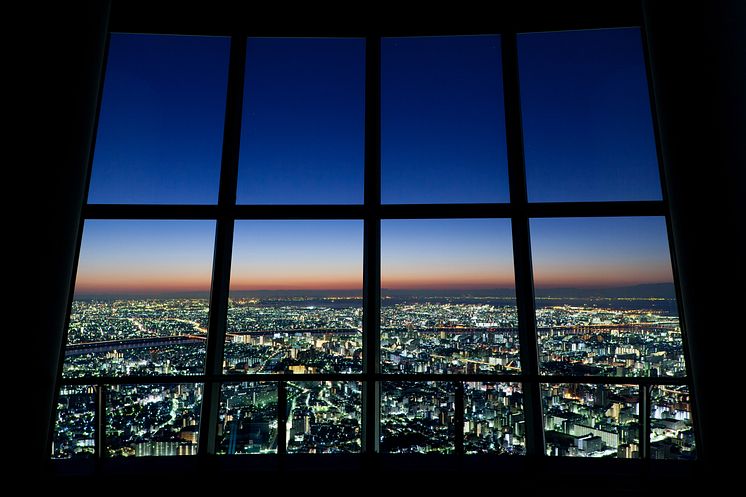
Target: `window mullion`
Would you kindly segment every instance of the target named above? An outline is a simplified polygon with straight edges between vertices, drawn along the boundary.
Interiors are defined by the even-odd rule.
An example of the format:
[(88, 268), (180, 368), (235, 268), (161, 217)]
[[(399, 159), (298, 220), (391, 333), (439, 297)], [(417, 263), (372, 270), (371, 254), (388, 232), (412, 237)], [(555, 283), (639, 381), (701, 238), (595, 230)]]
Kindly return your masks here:
[(465, 386), (464, 381), (456, 381), (454, 387), (455, 396), (454, 409), (454, 416), (453, 420), (454, 424), (454, 452), (457, 454), (464, 454), (465, 452), (464, 444), (465, 420)]
[[(501, 39), (502, 52), (503, 74), (510, 198), (513, 209), (512, 224), (513, 251), (516, 285), (516, 297), (520, 343), (521, 370), (523, 374), (533, 378), (538, 378), (538, 356), (530, 239), (521, 111), (518, 66), (517, 38), (515, 33), (505, 33)], [(538, 381), (532, 380), (523, 383), (525, 413), (527, 433), (526, 454), (541, 456), (544, 452), (544, 439), (540, 390)]]
[(207, 378), (203, 395), (198, 453), (202, 455), (214, 453), (216, 442), (216, 432), (218, 407), (220, 396), (220, 383), (213, 381), (214, 376), (222, 373), (222, 361), (227, 318), (234, 225), (233, 213), (231, 207), (235, 206), (238, 170), (238, 162), (243, 99), (246, 49), (246, 37), (241, 35), (233, 35), (231, 42), (229, 72), (218, 207), (220, 212), (217, 222), (209, 316), (205, 371)]
[(650, 440), (651, 418), (651, 408), (650, 404), (651, 396), (651, 385), (639, 385), (639, 400), (640, 412), (638, 416), (640, 429), (639, 428), (640, 453), (639, 457), (643, 459), (650, 459)]
[(95, 459), (100, 462), (106, 455), (106, 402), (107, 386), (103, 383), (95, 386), (95, 406), (94, 427), (95, 431), (94, 454)]
[(287, 430), (288, 416), (292, 417), (292, 413), (288, 413), (287, 385), (287, 381), (277, 381), (277, 423), (277, 454), (282, 455), (287, 454)]
[(366, 40), (365, 121), (365, 166), (364, 181), (365, 203), (363, 273), (363, 325), (364, 329), (363, 368), (367, 378), (364, 387), (362, 421), (363, 434), (362, 441), (363, 453), (372, 454), (378, 452), (379, 432), (379, 389), (375, 379), (380, 370), (380, 237), (381, 233), (380, 204), (380, 36), (368, 36)]

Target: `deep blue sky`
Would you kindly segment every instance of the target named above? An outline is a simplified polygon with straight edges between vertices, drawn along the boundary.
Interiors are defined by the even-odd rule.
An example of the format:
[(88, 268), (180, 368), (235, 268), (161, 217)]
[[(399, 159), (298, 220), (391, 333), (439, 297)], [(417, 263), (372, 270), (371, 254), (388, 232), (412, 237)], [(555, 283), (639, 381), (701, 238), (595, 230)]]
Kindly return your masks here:
[[(660, 192), (639, 33), (637, 29), (519, 35), (519, 52), (529, 197), (535, 201), (660, 199)], [(227, 79), (229, 43), (225, 38), (112, 35), (89, 199), (91, 203), (215, 203), (217, 198)], [(446, 202), (507, 202), (508, 196), (499, 36), (386, 39), (382, 43), (382, 202), (387, 203)], [(357, 39), (248, 39), (239, 172), (238, 203), (360, 203), (363, 199), (364, 86), (364, 41)], [(671, 280), (663, 220), (584, 219), (580, 220), (533, 220), (531, 225), (537, 286), (606, 286)], [(512, 253), (508, 220), (382, 221), (382, 274), (386, 287), (410, 288), (512, 286)], [(79, 288), (134, 289), (140, 277), (144, 289), (209, 285), (214, 222), (88, 221), (84, 234)], [(316, 222), (238, 222), (236, 230), (236, 288), (288, 287), (358, 288), (363, 250), (361, 221), (320, 221)]]
[(381, 41), (381, 186), (383, 203), (508, 202), (508, 185), (503, 104), (500, 40), (498, 36), (463, 36), (457, 37), (392, 38)]
[(363, 39), (292, 39), (250, 38), (247, 43), (244, 104), (239, 168), (238, 203), (255, 204), (281, 203), (290, 204), (350, 204), (363, 202), (365, 57), (365, 43)]
[(112, 34), (110, 44), (89, 195), (89, 203), (185, 203), (204, 204), (217, 202), (227, 86), (229, 38)]
[(606, 30), (523, 34), (518, 37), (520, 82), (528, 192), (530, 201), (652, 200), (661, 198), (659, 177), (641, 41), (639, 28)]
[[(660, 199), (660, 188), (639, 29), (611, 30), (521, 34), (518, 41), (527, 179), (530, 201)], [(229, 43), (227, 38), (114, 34), (111, 42), (89, 199), (93, 203), (215, 203), (217, 198), (227, 80)], [(504, 202), (508, 200), (505, 134), (499, 36), (465, 36), (461, 37), (387, 38), (382, 41), (381, 90), (381, 143), (382, 199), (383, 203), (474, 202)], [(238, 203), (361, 203), (363, 199), (365, 46), (362, 39), (277, 39), (253, 38), (248, 40), (238, 191)]]

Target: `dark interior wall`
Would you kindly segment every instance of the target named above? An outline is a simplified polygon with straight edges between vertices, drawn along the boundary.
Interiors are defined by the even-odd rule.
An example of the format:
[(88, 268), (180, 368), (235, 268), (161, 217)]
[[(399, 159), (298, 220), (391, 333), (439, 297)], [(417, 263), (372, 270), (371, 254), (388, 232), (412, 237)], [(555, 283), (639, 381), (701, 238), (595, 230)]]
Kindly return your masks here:
[(711, 468), (720, 467), (720, 463), (734, 455), (740, 442), (728, 435), (739, 429), (733, 415), (744, 393), (737, 375), (744, 375), (741, 363), (744, 340), (739, 315), (744, 303), (744, 214), (746, 150), (746, 5), (742, 2), (713, 2), (693, 8), (672, 9), (668, 2), (644, 2), (655, 93), (661, 133), (661, 148), (669, 195), (676, 263), (679, 269), (685, 323), (687, 327), (693, 378), (702, 437), (701, 454)]
[(35, 227), (24, 245), (29, 266), (38, 271), (38, 277), (32, 281), (31, 296), (38, 296), (41, 303), (31, 310), (33, 327), (13, 337), (19, 341), (15, 349), (22, 355), (33, 356), (33, 361), (24, 361), (24, 373), (31, 373), (30, 399), (23, 400), (30, 428), (22, 430), (21, 452), (28, 457), (13, 460), (25, 469), (41, 469), (48, 459), (47, 442), (63, 330), (68, 304), (70, 283), (73, 271), (86, 178), (86, 171), (93, 133), (109, 11), (109, 1), (71, 2), (47, 7), (45, 23), (37, 27), (41, 41), (27, 52), (37, 64), (39, 88), (36, 94), (40, 100), (40, 111), (34, 114), (34, 129), (42, 130), (31, 154), (33, 160), (30, 177), (24, 185), (25, 201), (41, 199), (43, 214), (31, 211), (27, 221)]
[[(743, 270), (743, 177), (746, 164), (743, 139), (746, 135), (744, 93), (744, 46), (744, 3), (714, 3), (691, 11), (670, 2), (644, 1), (661, 132), (661, 139), (670, 195), (674, 235), (691, 350), (692, 365), (698, 398), (705, 460), (716, 462), (736, 448), (737, 439), (723, 434), (725, 423), (736, 423), (737, 384), (722, 379), (723, 374), (735, 374), (740, 351), (733, 343), (738, 338), (738, 312), (742, 306), (744, 282), (734, 272)], [(48, 199), (48, 214), (42, 221), (42, 227), (28, 241), (29, 246), (48, 248), (43, 259), (33, 262), (40, 272), (38, 281), (43, 282), (43, 304), (36, 308), (33, 344), (19, 340), (18, 347), (34, 347), (33, 392), (28, 411), (31, 440), (25, 439), (21, 447), (27, 458), (19, 458), (24, 467), (36, 470), (43, 468), (47, 453), (46, 444), (61, 337), (69, 295), (88, 153), (90, 149), (109, 2), (92, 1), (67, 3), (48, 12), (55, 29), (44, 35), (46, 59), (53, 69), (44, 71), (49, 82), (44, 96), (51, 100), (44, 130), (49, 152), (42, 154), (41, 174), (35, 175), (27, 196)], [(735, 291), (727, 291), (722, 284), (734, 280), (740, 282)], [(713, 220), (722, 218), (731, 228), (722, 229)], [(268, 25), (283, 25), (275, 19)], [(731, 421), (723, 420), (726, 411)]]

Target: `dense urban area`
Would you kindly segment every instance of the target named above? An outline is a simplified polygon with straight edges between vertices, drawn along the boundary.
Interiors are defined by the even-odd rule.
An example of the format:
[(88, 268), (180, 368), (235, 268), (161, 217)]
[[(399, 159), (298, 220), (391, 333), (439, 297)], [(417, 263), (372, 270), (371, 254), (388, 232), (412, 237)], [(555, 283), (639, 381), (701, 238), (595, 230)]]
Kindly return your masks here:
[[(215, 452), (219, 454), (352, 453), (361, 451), (364, 381), (326, 381), (322, 375), (363, 373), (363, 309), (360, 297), (311, 297), (235, 298), (230, 301), (222, 364), (224, 374), (232, 379), (221, 384)], [(540, 373), (553, 376), (578, 376), (578, 383), (541, 383), (541, 393), (547, 456), (640, 458), (641, 391), (639, 385), (583, 383), (583, 376), (652, 377), (658, 380), (650, 389), (650, 457), (658, 459), (690, 459), (696, 456), (688, 388), (678, 382), (667, 384), (665, 379), (687, 376), (676, 306), (659, 299), (605, 299), (536, 299), (536, 317)], [(97, 403), (103, 404), (105, 432), (102, 456), (196, 455), (204, 385), (196, 381), (164, 384), (108, 384), (101, 378), (204, 374), (209, 308), (207, 299), (174, 298), (168, 299), (74, 300), (63, 367), (63, 385), (57, 405), (53, 458), (89, 457), (95, 452)], [(381, 372), (391, 374), (443, 374), (443, 381), (382, 381), (380, 391), (380, 451), (384, 453), (454, 453), (459, 443), (464, 453), (524, 454), (526, 434), (522, 382), (459, 381), (458, 374), (521, 374), (517, 313), (514, 299), (480, 297), (399, 297), (381, 299)], [(319, 374), (319, 381), (293, 381), (291, 374)], [(244, 381), (241, 375), (266, 373), (267, 381)], [(278, 398), (280, 387), (286, 395), (281, 414)]]

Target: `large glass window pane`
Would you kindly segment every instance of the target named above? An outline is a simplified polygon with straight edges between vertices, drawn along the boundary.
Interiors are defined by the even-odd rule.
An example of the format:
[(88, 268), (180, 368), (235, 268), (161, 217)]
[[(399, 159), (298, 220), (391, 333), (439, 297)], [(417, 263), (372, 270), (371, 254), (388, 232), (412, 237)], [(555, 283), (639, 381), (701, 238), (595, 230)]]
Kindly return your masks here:
[(184, 204), (208, 204), (217, 202), (225, 112), (230, 39), (217, 37), (172, 36), (115, 33), (111, 36), (88, 201), (91, 203)]
[(250, 38), (247, 43), (245, 88), (238, 185), (238, 204), (351, 204), (363, 202), (365, 41), (361, 39)]
[(381, 227), (381, 359), (384, 373), (457, 373), (518, 372), (520, 368), (510, 221), (500, 219), (455, 219), (451, 220), (383, 220)]
[(638, 28), (522, 34), (518, 36), (519, 71), (528, 194), (530, 201), (576, 201), (655, 200), (661, 198), (659, 174), (640, 32)]
[(455, 449), (454, 439), (455, 435), (454, 419), (455, 413), (455, 388), (452, 382), (383, 382), (381, 398), (381, 428), (380, 451), (384, 453), (453, 453)]
[(630, 218), (572, 218), (531, 220), (531, 233), (536, 301), (536, 310), (541, 372), (551, 374), (627, 376), (685, 376), (686, 370), (664, 218), (650, 217)]
[(688, 386), (683, 385), (677, 386), (655, 386), (651, 388), (651, 426), (650, 455), (651, 459), (672, 459), (691, 460), (696, 458), (696, 441), (693, 426), (692, 405)]
[(224, 365), (226, 373), (299, 373), (362, 372), (362, 221), (325, 220), (321, 221), (238, 221), (235, 227), (234, 248)]
[(383, 203), (460, 203), (508, 201), (508, 185), (502, 86), (500, 38), (496, 36), (453, 36), (439, 37), (385, 38), (381, 41), (381, 197)]
[(65, 353), (63, 377), (177, 374), (201, 374), (204, 370), (204, 363), (215, 225), (214, 221), (112, 221), (88, 220), (85, 224)]
[(165, 384), (163, 385), (114, 385), (107, 387), (106, 418), (106, 453), (108, 457), (196, 455), (199, 436), (199, 421), (203, 388), (201, 384)]
[(354, 453), (361, 451), (361, 422), (362, 384), (358, 382), (344, 382), (320, 381), (318, 382), (287, 382), (288, 409), (286, 434), (287, 434), (287, 453)]
[(92, 457), (95, 451), (95, 388), (89, 384), (79, 386), (62, 386), (57, 403), (54, 434), (52, 446), (52, 459), (58, 459), (87, 458)]
[(489, 453), (519, 455), (525, 454), (526, 422), (524, 417), (522, 388), (520, 383), (500, 383), (466, 382), (464, 386), (464, 451), (468, 454), (480, 454)]
[(270, 382), (244, 382), (222, 384), (217, 429), (217, 446), (216, 453), (221, 454), (258, 454), (277, 453), (278, 415), (278, 403), (277, 384)]
[(543, 384), (541, 391), (544, 416), (546, 447), (546, 454), (552, 456), (629, 458), (639, 458), (639, 390), (637, 386), (629, 385), (553, 384)]

